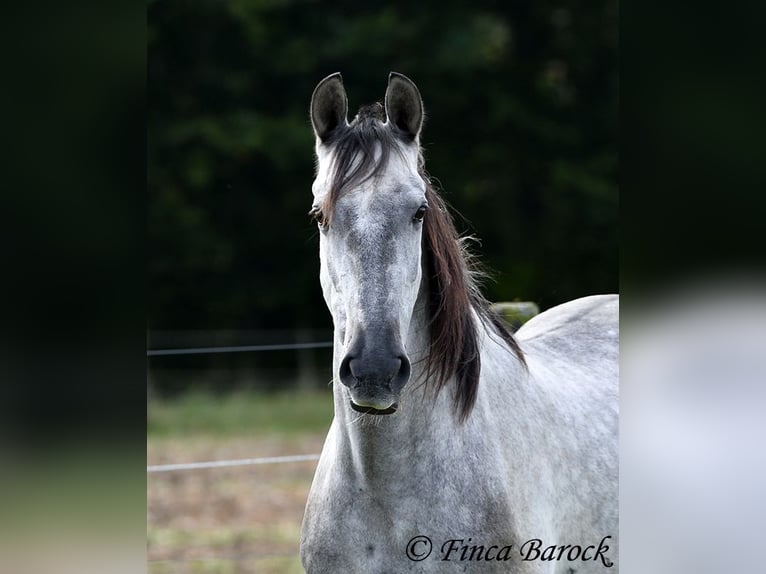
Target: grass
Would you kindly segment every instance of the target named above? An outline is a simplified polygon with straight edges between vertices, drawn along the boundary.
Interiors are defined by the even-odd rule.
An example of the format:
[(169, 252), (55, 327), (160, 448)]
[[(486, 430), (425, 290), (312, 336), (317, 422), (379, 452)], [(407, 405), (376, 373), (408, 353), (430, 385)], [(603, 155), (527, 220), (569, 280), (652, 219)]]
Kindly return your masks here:
[(193, 434), (224, 436), (267, 434), (286, 435), (326, 431), (332, 418), (333, 408), (331, 389), (317, 391), (263, 392), (241, 391), (224, 395), (216, 395), (208, 391), (194, 391), (173, 399), (155, 399), (149, 403), (147, 411), (147, 433), (149, 437), (187, 436)]
[[(298, 554), (301, 521), (316, 462), (308, 462), (149, 474), (147, 480), (147, 548), (150, 574), (181, 573), (230, 573), (289, 574), (303, 572)], [(328, 391), (262, 393), (244, 392), (221, 396), (205, 392), (196, 392), (171, 400), (151, 401), (148, 407), (147, 463), (156, 464), (320, 452), (332, 415), (332, 393)]]
[(239, 574), (251, 572), (261, 574), (305, 574), (298, 558), (276, 556), (272, 557), (233, 560), (223, 559), (204, 559), (192, 560), (186, 563), (183, 568), (179, 570), (176, 563), (170, 562), (160, 562), (152, 564), (149, 570), (149, 574), (174, 574), (181, 572), (192, 574)]

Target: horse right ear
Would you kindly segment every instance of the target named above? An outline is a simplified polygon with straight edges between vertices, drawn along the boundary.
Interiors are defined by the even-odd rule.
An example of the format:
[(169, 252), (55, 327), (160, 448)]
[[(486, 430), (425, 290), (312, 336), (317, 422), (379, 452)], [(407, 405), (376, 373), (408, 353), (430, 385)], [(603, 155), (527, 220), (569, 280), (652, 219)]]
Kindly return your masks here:
[(329, 75), (318, 83), (311, 98), (310, 112), (311, 120), (315, 135), (323, 143), (338, 127), (347, 125), (347, 113), (348, 105), (346, 93), (343, 84), (340, 72)]
[(417, 140), (422, 127), (424, 114), (422, 101), (420, 93), (414, 82), (402, 74), (391, 71), (385, 97), (385, 106), (387, 121), (400, 130), (410, 140)]

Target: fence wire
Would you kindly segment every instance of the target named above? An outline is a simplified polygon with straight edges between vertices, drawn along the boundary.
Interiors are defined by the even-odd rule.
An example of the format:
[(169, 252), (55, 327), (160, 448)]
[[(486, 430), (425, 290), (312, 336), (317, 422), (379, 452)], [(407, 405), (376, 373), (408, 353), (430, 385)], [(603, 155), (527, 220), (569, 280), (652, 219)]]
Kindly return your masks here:
[(195, 348), (159, 349), (155, 349), (147, 350), (147, 357), (160, 356), (185, 355), (249, 352), (289, 350), (297, 350), (321, 348), (331, 348), (334, 342), (326, 341), (324, 342), (316, 342), (298, 343), (237, 346), (205, 347)]
[(318, 460), (321, 454), (302, 454), (300, 455), (295, 455), (241, 459), (186, 463), (169, 464), (161, 465), (151, 465), (147, 466), (147, 473), (191, 470), (256, 465), (310, 461)]

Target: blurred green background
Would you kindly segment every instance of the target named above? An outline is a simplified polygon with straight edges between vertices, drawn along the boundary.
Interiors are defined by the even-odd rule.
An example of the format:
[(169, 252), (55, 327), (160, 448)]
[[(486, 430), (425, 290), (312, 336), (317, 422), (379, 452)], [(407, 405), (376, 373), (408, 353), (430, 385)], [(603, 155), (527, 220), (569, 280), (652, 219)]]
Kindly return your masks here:
[[(383, 98), (389, 70), (403, 72), (418, 84), (424, 99), (428, 120), (422, 137), (429, 171), (440, 182), (448, 202), (462, 214), (458, 227), (482, 239), (476, 250), (495, 277), (485, 287), (489, 300), (533, 300), (543, 309), (578, 296), (617, 290), (618, 185), (618, 14), (616, 1), (403, 2), (367, 3), (270, 0), (167, 0), (148, 4), (149, 336), (189, 330), (248, 331), (281, 330), (328, 331), (332, 326), (319, 289), (316, 229), (307, 216), (313, 172), (313, 139), (307, 112), (312, 89), (323, 76), (339, 70), (344, 76), (352, 116), (358, 106)], [(160, 336), (156, 344), (174, 343)]]

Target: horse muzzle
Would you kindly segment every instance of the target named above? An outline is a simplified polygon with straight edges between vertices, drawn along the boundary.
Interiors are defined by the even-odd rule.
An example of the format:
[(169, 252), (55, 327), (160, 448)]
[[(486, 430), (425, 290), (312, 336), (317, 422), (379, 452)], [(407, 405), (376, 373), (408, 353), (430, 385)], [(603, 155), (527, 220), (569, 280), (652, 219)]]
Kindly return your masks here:
[(339, 374), (340, 381), (349, 389), (351, 407), (356, 411), (368, 414), (384, 415), (396, 412), (401, 391), (409, 380), (411, 369), (410, 362), (402, 348), (395, 348), (393, 352), (386, 352), (379, 349), (366, 349), (360, 346), (349, 350), (340, 365)]

